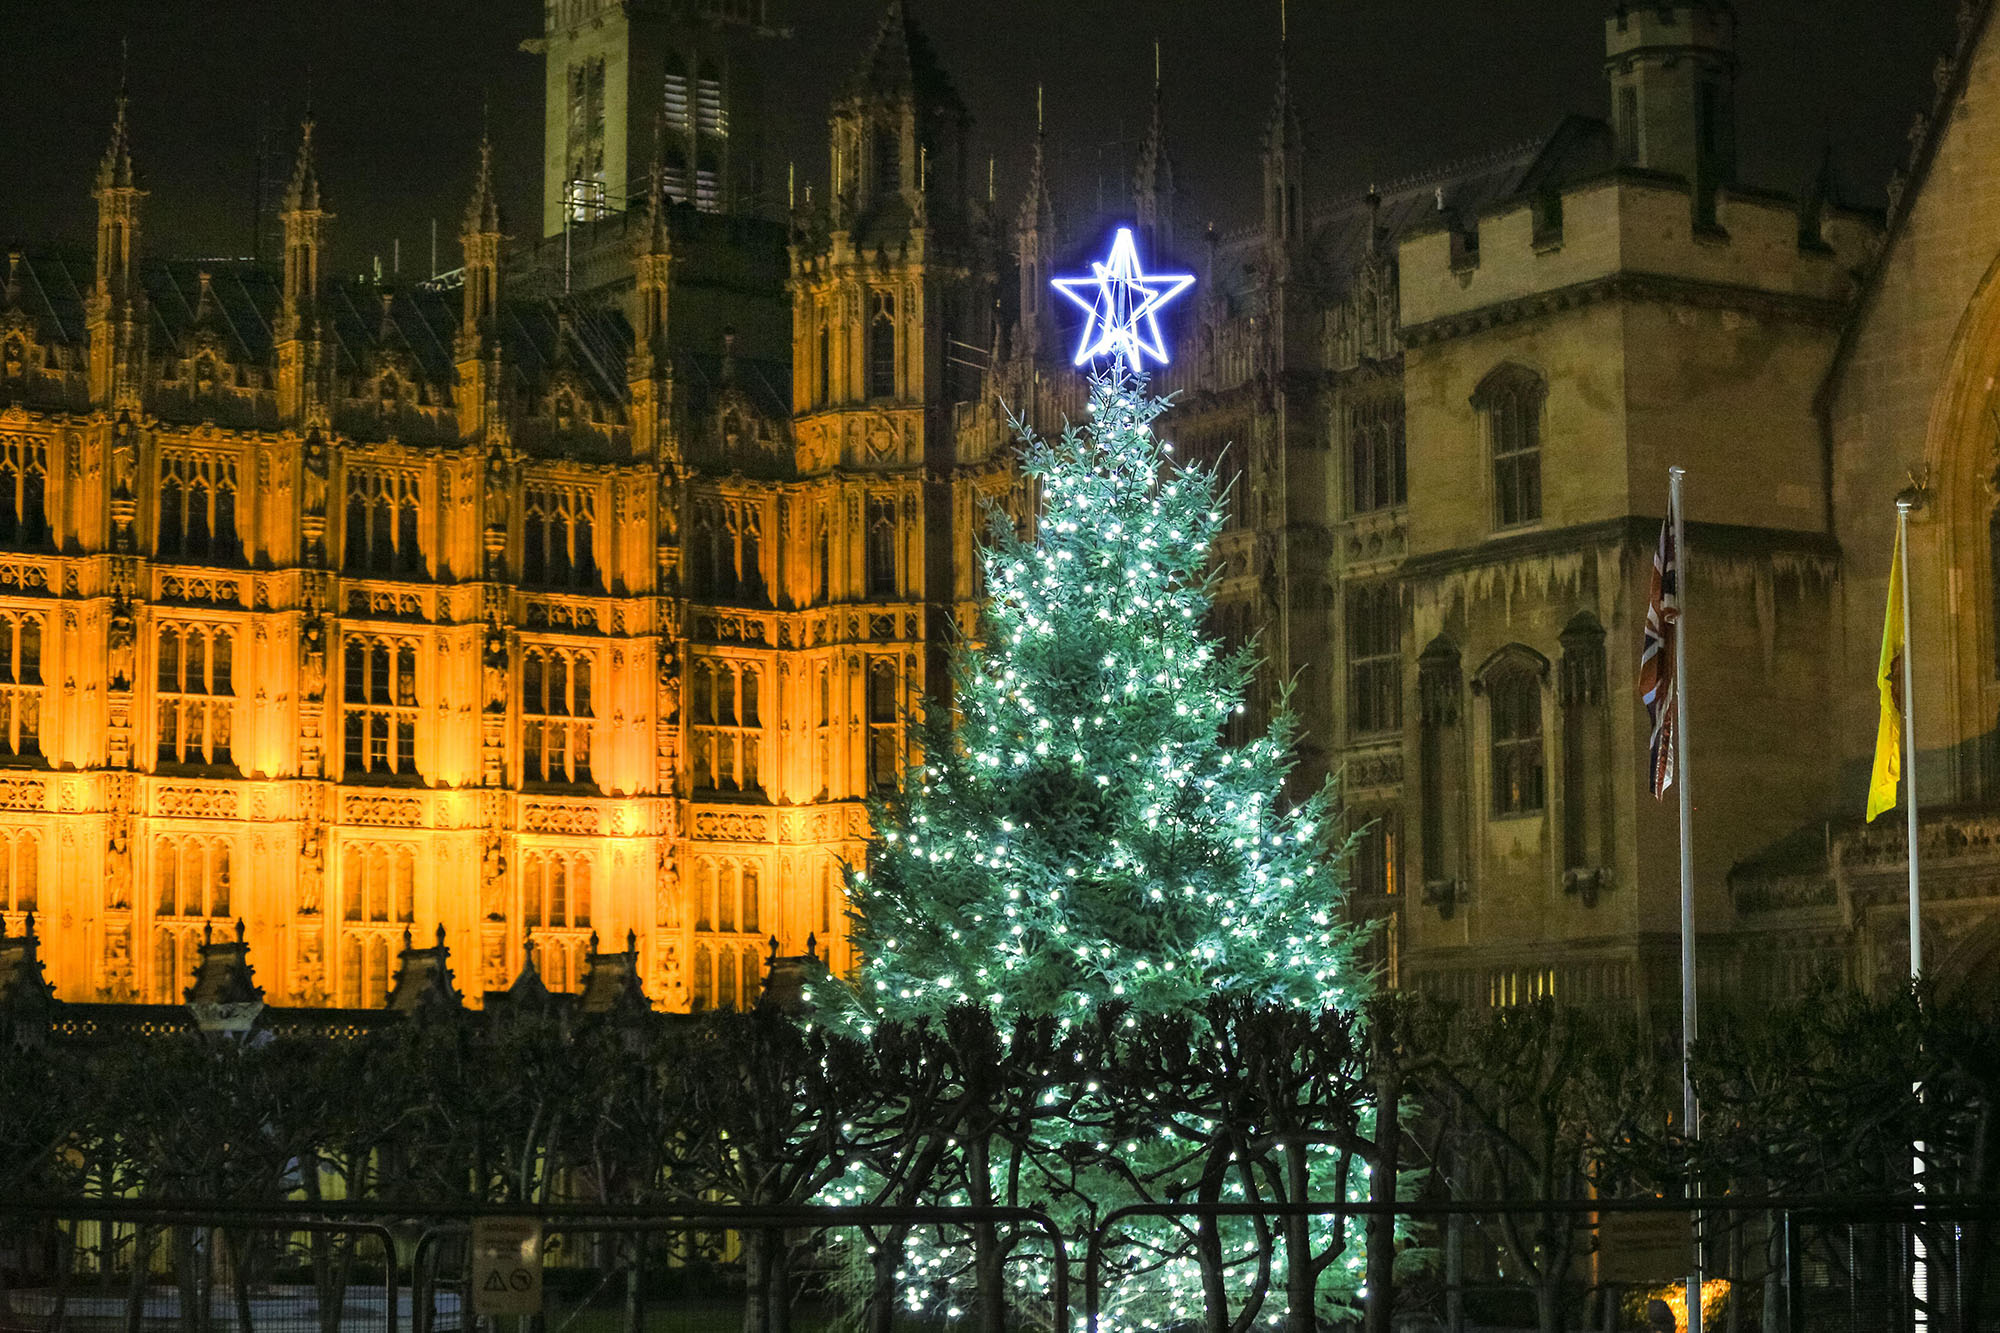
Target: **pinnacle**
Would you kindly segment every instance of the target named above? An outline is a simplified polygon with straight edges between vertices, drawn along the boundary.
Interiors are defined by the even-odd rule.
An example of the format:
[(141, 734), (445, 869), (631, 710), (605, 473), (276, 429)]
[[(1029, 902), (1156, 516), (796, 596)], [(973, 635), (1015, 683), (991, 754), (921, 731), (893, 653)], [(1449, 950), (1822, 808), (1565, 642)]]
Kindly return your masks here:
[(467, 234), (495, 234), (502, 229), (497, 201), (493, 192), (492, 169), (493, 150), (490, 135), (482, 135), (480, 147), (480, 162), (474, 192), (465, 216), (465, 230)]
[(97, 187), (100, 192), (116, 189), (131, 189), (134, 185), (128, 126), (128, 97), (121, 91), (116, 102), (116, 111), (111, 140), (99, 168)]
[(309, 116), (302, 123), (300, 146), (293, 176), (285, 197), (284, 207), (287, 212), (316, 212), (320, 210), (321, 203), (313, 143), (314, 120)]

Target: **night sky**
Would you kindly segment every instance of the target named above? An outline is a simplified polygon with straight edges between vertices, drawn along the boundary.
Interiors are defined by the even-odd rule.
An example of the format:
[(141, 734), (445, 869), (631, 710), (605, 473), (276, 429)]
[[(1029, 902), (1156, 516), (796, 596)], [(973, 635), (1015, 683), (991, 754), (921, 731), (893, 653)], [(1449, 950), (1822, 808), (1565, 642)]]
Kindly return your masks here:
[[(517, 48), (541, 29), (541, 0), (0, 0), (0, 47), (10, 71), (0, 92), (0, 242), (40, 247), (90, 242), (90, 178), (104, 146), (126, 38), (137, 166), (150, 191), (149, 248), (185, 256), (249, 253), (261, 136), (270, 192), (281, 191), (310, 89), (338, 265), (353, 272), (402, 241), (405, 278), (427, 271), (430, 218), (439, 219), (441, 267), (451, 268), (485, 102), (489, 99), (510, 232), (533, 235), (540, 217), (541, 61)], [(1066, 187), (1085, 208), (1123, 188), (1147, 111), (1156, 36), (1163, 50), (1170, 147), (1196, 219), (1234, 225), (1256, 213), (1257, 140), (1270, 102), (1279, 0), (910, 0), (974, 115), (977, 156), (998, 155), (1000, 197), (1011, 206), (1024, 180), (1037, 82), (1046, 84), (1049, 127)], [(1320, 199), (1541, 135), (1565, 112), (1606, 113), (1600, 0), (1291, 0), (1293, 76), (1313, 149), (1308, 192)], [(1851, 198), (1879, 206), (1885, 177), (1903, 159), (1911, 116), (1929, 103), (1933, 62), (1948, 49), (1958, 0), (1743, 0), (1739, 116), (1743, 176), (1751, 182), (1796, 191), (1830, 142)], [(825, 109), (874, 32), (881, 0), (772, 0), (791, 38), (770, 44), (771, 86), (787, 91), (772, 168), (796, 159), (801, 185), (826, 179)]]

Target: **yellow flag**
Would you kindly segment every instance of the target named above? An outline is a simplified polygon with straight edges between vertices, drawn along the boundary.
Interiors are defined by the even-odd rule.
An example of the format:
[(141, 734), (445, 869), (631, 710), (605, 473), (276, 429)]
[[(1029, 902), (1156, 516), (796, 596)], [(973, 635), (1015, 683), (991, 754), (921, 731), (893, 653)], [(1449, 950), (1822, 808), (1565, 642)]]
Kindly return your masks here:
[(1882, 646), (1878, 666), (1880, 713), (1866, 817), (1870, 821), (1897, 804), (1898, 785), (1902, 770), (1904, 707), (1902, 685), (1904, 644), (1902, 591), (1904, 550), (1899, 529), (1891, 566)]

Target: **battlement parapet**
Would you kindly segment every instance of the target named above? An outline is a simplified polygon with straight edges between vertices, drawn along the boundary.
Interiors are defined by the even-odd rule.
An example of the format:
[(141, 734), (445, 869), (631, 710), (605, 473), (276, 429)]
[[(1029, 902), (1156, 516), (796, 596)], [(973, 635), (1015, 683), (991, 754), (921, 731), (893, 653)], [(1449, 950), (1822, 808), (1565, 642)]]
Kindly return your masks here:
[(1802, 225), (1799, 205), (1783, 196), (1736, 187), (1719, 193), (1715, 227), (1697, 227), (1688, 184), (1678, 176), (1627, 168), (1577, 182), (1558, 195), (1510, 201), (1472, 219), (1446, 220), (1435, 228), (1406, 237), (1400, 248), (1401, 310), (1406, 331), (1490, 307), (1628, 275), (1640, 275), (1836, 308), (1850, 299), (1880, 223), (1864, 214), (1828, 209), (1814, 235)]

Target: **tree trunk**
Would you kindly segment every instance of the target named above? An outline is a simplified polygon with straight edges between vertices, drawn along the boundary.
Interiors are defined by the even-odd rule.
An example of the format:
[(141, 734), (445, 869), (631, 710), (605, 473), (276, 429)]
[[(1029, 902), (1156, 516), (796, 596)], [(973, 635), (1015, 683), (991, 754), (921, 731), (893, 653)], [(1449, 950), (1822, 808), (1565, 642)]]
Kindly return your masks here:
[(909, 1230), (908, 1226), (896, 1226), (887, 1232), (871, 1257), (871, 1288), (864, 1317), (866, 1333), (891, 1333), (896, 1303), (895, 1274)]
[(1561, 1288), (1559, 1278), (1545, 1274), (1537, 1278), (1534, 1288), (1539, 1333), (1563, 1333), (1563, 1309)]
[(151, 1253), (148, 1230), (143, 1226), (135, 1226), (132, 1261), (128, 1291), (124, 1333), (141, 1333), (144, 1315), (144, 1304)]
[[(1401, 1070), (1391, 1041), (1385, 1036), (1376, 1036), (1374, 1057), (1378, 1073), (1376, 1088), (1376, 1121), (1373, 1150), (1370, 1156), (1371, 1200), (1379, 1205), (1396, 1201), (1400, 1159), (1400, 1122)], [(1364, 1333), (1392, 1333), (1395, 1301), (1394, 1274), (1396, 1218), (1393, 1214), (1371, 1214), (1365, 1226), (1367, 1299), (1365, 1309)], [(1376, 1025), (1377, 1033), (1389, 1020), (1383, 1018)]]
[[(223, 1242), (228, 1248), (238, 1327), (234, 1333), (254, 1333), (249, 1279), (250, 1257), (254, 1237), (247, 1234), (240, 1235), (232, 1244), (225, 1233)], [(392, 1310), (388, 1313), (392, 1323), (396, 1313)], [(393, 1263), (393, 1255), (386, 1262)], [(385, 1280), (385, 1293), (389, 1290)]]
[(636, 1232), (631, 1235), (632, 1251), (631, 1260), (626, 1272), (624, 1307), (624, 1333), (644, 1333), (644, 1321), (645, 1315), (643, 1289), (646, 1232)]
[[(1315, 1280), (1311, 1218), (1301, 1213), (1284, 1217), (1282, 1231), (1286, 1247), (1286, 1333), (1315, 1333)], [(1285, 1144), (1281, 1150), (1285, 1155), (1288, 1202), (1298, 1204), (1311, 1200), (1311, 1192), (1306, 1143), (1295, 1140)], [(1344, 1179), (1339, 1187), (1345, 1191)]]
[[(997, 1228), (988, 1220), (972, 1224), (979, 1333), (1004, 1333), (1006, 1306), (1002, 1255)], [(974, 1131), (968, 1135), (968, 1173), (971, 1190), (970, 1201), (976, 1207), (991, 1207), (993, 1202), (991, 1184), (990, 1137)]]
[(741, 1333), (771, 1333), (769, 1307), (770, 1300), (769, 1255), (772, 1232), (758, 1229), (744, 1234), (745, 1286), (745, 1305)]
[(1463, 1288), (1464, 1274), (1463, 1254), (1464, 1246), (1465, 1218), (1463, 1214), (1453, 1213), (1447, 1216), (1444, 1259), (1446, 1326), (1446, 1333), (1465, 1333)]

